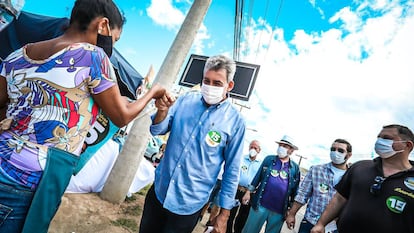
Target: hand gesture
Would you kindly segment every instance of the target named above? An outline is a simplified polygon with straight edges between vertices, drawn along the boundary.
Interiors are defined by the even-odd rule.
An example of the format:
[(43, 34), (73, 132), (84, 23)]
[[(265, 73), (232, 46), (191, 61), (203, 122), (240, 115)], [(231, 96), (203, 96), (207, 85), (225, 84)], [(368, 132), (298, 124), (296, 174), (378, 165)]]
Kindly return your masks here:
[(211, 221), (212, 227), (212, 228), (207, 227), (206, 232), (217, 233), (224, 233), (226, 232), (228, 217), (226, 217), (221, 214), (219, 214)]
[(250, 193), (251, 192), (247, 191), (242, 198), (242, 200), (241, 204), (244, 205), (248, 205), (250, 201)]
[(288, 229), (292, 230), (294, 228), (295, 224), (295, 215), (291, 214), (288, 212), (286, 216), (286, 224), (288, 228)]
[(152, 93), (152, 98), (158, 99), (164, 96), (166, 92), (166, 89), (162, 86), (160, 84), (156, 83), (157, 84), (152, 85), (151, 90), (150, 88), (149, 92)]
[(325, 227), (322, 225), (317, 223), (311, 230), (311, 233), (325, 233)]
[(162, 111), (166, 111), (170, 108), (169, 107), (173, 105), (175, 101), (175, 97), (170, 93), (169, 92), (165, 92), (165, 94), (161, 97), (157, 99), (156, 98), (155, 105), (158, 109), (158, 110)]

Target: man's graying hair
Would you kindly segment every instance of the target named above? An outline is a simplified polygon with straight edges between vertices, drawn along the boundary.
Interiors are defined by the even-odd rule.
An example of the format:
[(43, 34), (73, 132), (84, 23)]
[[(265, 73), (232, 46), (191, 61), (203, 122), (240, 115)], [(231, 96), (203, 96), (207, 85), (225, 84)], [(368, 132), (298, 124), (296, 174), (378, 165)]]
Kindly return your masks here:
[(211, 70), (216, 71), (220, 70), (221, 69), (225, 69), (227, 74), (227, 82), (229, 82), (233, 81), (234, 75), (236, 71), (236, 63), (231, 59), (223, 55), (216, 55), (218, 56), (213, 56), (207, 59), (207, 60), (204, 67), (203, 75), (205, 75), (207, 71)]

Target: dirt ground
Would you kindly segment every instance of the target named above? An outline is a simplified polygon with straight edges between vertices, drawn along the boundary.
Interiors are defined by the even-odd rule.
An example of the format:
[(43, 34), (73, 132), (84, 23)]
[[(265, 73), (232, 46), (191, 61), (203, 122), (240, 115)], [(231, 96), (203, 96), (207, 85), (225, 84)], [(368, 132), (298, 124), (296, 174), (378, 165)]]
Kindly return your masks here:
[[(127, 233), (138, 232), (138, 227), (140, 222), (145, 196), (145, 191), (143, 192), (134, 194), (131, 198), (127, 198), (122, 204), (113, 204), (100, 198), (97, 193), (79, 194), (64, 194), (61, 205), (50, 226), (48, 233)], [(203, 233), (205, 229), (205, 224), (209, 218), (207, 213), (194, 230), (193, 233)], [(296, 221), (298, 224), (303, 216), (303, 212), (299, 210)], [(284, 226), (281, 233), (286, 233), (297, 232), (298, 228), (293, 231), (289, 230)]]
[[(87, 194), (65, 194), (59, 209), (52, 222), (49, 228), (49, 233), (125, 233), (138, 232), (138, 228), (141, 217), (145, 194), (143, 193), (138, 193), (129, 198), (124, 202), (120, 204), (113, 204), (102, 199), (95, 193), (89, 193)], [(204, 223), (208, 220), (204, 220), (199, 223), (193, 233), (202, 233), (205, 227)]]

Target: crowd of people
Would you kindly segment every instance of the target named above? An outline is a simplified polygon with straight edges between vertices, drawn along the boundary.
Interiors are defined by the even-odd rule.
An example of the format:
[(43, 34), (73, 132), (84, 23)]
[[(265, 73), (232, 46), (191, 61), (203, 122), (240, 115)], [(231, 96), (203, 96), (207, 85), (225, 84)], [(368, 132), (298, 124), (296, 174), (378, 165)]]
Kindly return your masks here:
[[(414, 134), (408, 127), (397, 124), (386, 125), (379, 131), (374, 148), (378, 158), (358, 161), (351, 165), (348, 161), (352, 155), (352, 144), (343, 138), (335, 139), (330, 148), (330, 162), (312, 166), (302, 180), (299, 165), (289, 157), (299, 148), (293, 138), (286, 135), (276, 142), (278, 146), (274, 154), (258, 156), (262, 151), (259, 140), (250, 141), (248, 154), (243, 155), (246, 126), (244, 118), (231, 102), (229, 95), (235, 84), (236, 63), (222, 54), (207, 58), (201, 78), (201, 90), (184, 93), (177, 98), (157, 83), (135, 102), (121, 96), (109, 58), (113, 44), (120, 38), (124, 17), (112, 0), (76, 0), (71, 13), (70, 24), (63, 35), (50, 40), (28, 44), (9, 55), (0, 65), (0, 207), (0, 232), (14, 233), (23, 232), (45, 233), (74, 174), (85, 139), (99, 112), (103, 112), (115, 125), (122, 127), (134, 120), (150, 101), (154, 100), (157, 110), (151, 117), (152, 123), (149, 130), (153, 136), (169, 134), (168, 140), (162, 148), (163, 156), (159, 156), (153, 173), (154, 179), (146, 195), (139, 229), (139, 233), (191, 233), (211, 201), (218, 209), (210, 217), (206, 232), (228, 232), (259, 233), (263, 226), (266, 232), (280, 232), (284, 224), (291, 230), (298, 224), (300, 233), (350, 233), (369, 232), (384, 233), (395, 232), (414, 233), (414, 162), (408, 159), (414, 147)], [(305, 206), (306, 210), (302, 222), (296, 223), (297, 210)]]

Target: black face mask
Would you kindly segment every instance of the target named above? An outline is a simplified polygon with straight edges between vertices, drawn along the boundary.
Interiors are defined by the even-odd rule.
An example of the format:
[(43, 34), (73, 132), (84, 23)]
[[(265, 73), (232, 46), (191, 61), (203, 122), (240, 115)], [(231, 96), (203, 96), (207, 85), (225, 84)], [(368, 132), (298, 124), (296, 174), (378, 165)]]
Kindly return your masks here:
[(108, 36), (102, 35), (98, 33), (97, 36), (97, 44), (95, 44), (99, 47), (101, 47), (108, 56), (109, 57), (111, 57), (113, 48), (113, 43), (112, 36)]

